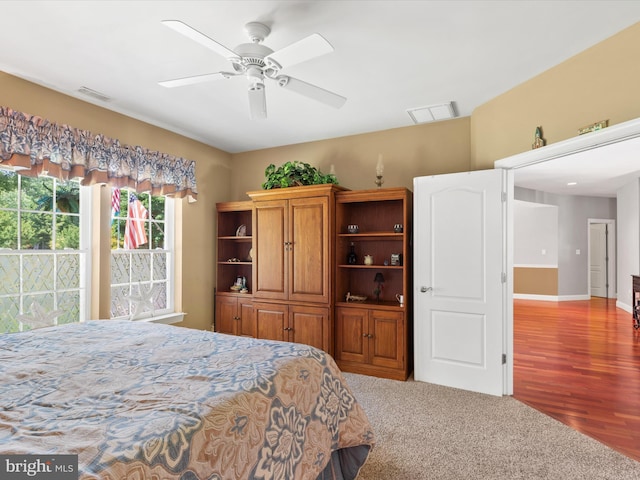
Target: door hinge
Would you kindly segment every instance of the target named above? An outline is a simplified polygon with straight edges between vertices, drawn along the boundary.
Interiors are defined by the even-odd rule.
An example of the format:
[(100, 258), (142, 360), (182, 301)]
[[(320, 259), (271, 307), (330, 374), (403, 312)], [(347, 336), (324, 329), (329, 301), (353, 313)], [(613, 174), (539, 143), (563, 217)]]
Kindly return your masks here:
[(502, 283), (506, 283), (507, 279), (506, 273), (504, 272), (502, 272), (501, 275), (501, 281)]
[(507, 200), (507, 192), (503, 192), (505, 191), (501, 192), (501, 200), (502, 202), (506, 202)]
[(507, 358), (506, 354), (503, 353), (502, 356), (502, 363), (503, 365), (507, 363)]

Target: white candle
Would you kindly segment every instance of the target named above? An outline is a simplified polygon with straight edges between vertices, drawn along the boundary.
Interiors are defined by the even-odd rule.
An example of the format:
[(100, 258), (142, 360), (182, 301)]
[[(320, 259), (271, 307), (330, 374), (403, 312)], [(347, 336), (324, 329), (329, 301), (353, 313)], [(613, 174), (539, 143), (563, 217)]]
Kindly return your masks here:
[(382, 158), (382, 154), (379, 154), (376, 168), (376, 172), (377, 176), (382, 176), (384, 169), (383, 161)]
[(335, 168), (333, 163), (332, 165), (331, 163), (330, 168), (329, 174), (334, 175), (335, 175)]

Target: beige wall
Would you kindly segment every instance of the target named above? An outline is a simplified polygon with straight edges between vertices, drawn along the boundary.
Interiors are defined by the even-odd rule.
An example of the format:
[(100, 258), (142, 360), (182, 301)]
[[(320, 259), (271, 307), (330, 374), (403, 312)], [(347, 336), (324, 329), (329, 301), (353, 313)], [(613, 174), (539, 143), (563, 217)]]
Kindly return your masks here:
[(600, 43), (477, 108), (471, 117), (471, 161), (474, 170), (492, 168), (496, 160), (531, 149), (536, 126), (542, 126), (543, 136), (549, 144), (576, 136), (579, 128), (606, 119), (612, 125), (640, 117), (640, 61), (640, 22)]
[(538, 295), (558, 297), (558, 268), (542, 268), (514, 267), (514, 280), (513, 293), (518, 294)]
[(245, 200), (247, 191), (259, 190), (264, 180), (264, 170), (271, 163), (278, 166), (288, 161), (301, 161), (312, 165), (327, 174), (333, 163), (340, 185), (350, 189), (364, 189), (375, 188), (376, 166), (379, 154), (383, 155), (384, 171), (384, 187), (406, 187), (413, 191), (413, 177), (467, 171), (470, 167), (469, 118), (465, 117), (448, 121), (394, 129), (371, 133), (234, 154), (232, 158), (232, 200)]
[[(122, 144), (136, 145), (196, 161), (198, 202), (189, 204), (186, 199), (177, 201), (178, 218), (182, 226), (178, 231), (176, 240), (182, 247), (178, 262), (182, 272), (182, 284), (176, 293), (183, 311), (187, 313), (183, 325), (195, 328), (209, 328), (213, 319), (213, 295), (215, 264), (215, 203), (230, 198), (229, 180), (231, 176), (230, 154), (168, 131), (19, 79), (0, 71), (0, 104), (30, 114), (37, 115), (57, 123), (63, 123), (118, 139)], [(109, 276), (98, 270), (100, 263), (96, 261), (92, 277), (100, 283), (94, 290), (92, 316), (104, 318), (109, 315), (108, 286)], [(93, 197), (109, 202), (109, 195), (99, 192)], [(102, 226), (108, 228), (108, 222), (101, 222)]]

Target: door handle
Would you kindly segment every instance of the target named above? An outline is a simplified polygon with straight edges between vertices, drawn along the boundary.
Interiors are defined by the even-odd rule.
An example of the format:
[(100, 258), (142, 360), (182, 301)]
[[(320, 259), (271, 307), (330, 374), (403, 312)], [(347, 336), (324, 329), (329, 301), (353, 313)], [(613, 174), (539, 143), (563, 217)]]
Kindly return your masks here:
[(428, 292), (433, 291), (433, 287), (428, 287), (422, 286), (420, 289), (421, 292), (424, 293)]

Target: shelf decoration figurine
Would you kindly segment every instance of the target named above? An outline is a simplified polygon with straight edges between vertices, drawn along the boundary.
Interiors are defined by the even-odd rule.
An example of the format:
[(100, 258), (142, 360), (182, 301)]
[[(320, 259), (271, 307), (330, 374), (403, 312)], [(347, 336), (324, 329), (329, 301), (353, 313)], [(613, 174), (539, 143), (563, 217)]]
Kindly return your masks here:
[(374, 279), (374, 283), (376, 283), (376, 287), (373, 292), (376, 298), (376, 302), (379, 303), (385, 281), (382, 273), (378, 271), (375, 275)]
[(355, 247), (354, 242), (351, 242), (349, 248), (349, 252), (347, 256), (347, 264), (352, 265), (358, 264), (357, 263), (357, 256), (355, 252)]
[(379, 189), (382, 185), (384, 183), (383, 176), (384, 167), (382, 159), (382, 154), (379, 154), (378, 159), (378, 161), (376, 167), (376, 179), (375, 183)]
[(542, 137), (542, 126), (537, 126), (535, 132), (534, 141), (532, 145), (532, 149), (536, 149), (545, 146), (546, 142)]

